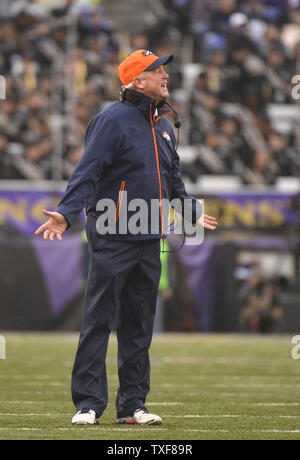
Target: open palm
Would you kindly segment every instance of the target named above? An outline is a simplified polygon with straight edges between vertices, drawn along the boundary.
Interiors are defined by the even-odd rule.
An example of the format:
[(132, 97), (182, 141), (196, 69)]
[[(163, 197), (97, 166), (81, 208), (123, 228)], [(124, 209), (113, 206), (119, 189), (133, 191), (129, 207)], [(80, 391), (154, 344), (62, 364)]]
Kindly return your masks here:
[(35, 235), (38, 235), (43, 232), (43, 237), (46, 241), (49, 238), (53, 242), (55, 235), (58, 240), (62, 240), (62, 234), (68, 227), (68, 223), (64, 216), (57, 212), (52, 212), (44, 209), (43, 212), (46, 216), (51, 217), (35, 231)]
[(216, 229), (218, 224), (215, 218), (211, 216), (204, 214), (203, 214), (198, 221), (198, 224), (209, 230), (214, 230)]

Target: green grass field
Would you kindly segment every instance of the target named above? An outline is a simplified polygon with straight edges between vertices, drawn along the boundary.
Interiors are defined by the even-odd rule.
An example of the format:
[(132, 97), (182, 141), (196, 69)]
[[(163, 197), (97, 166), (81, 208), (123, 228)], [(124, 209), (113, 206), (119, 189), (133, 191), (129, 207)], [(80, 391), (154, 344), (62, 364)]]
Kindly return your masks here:
[(180, 334), (159, 335), (154, 337), (151, 352), (152, 371), (151, 390), (148, 399), (148, 408), (163, 417), (163, 425), (154, 427), (120, 426), (115, 424), (114, 401), (118, 383), (117, 376), (116, 353), (117, 346), (115, 336), (111, 338), (107, 362), (110, 393), (110, 403), (97, 427), (74, 427), (70, 424), (74, 411), (70, 395), (70, 377), (78, 336), (69, 334), (6, 334), (7, 360), (0, 360), (0, 439), (76, 439), (133, 440), (252, 439), (300, 439), (300, 362), (291, 358), (291, 336), (277, 336), (263, 337), (259, 336)]

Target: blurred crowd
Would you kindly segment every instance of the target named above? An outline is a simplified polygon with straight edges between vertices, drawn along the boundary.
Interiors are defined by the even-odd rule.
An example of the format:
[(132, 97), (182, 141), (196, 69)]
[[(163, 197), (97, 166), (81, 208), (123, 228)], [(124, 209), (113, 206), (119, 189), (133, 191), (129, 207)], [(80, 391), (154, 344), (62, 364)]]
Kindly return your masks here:
[(247, 272), (243, 280), (239, 280), (237, 284), (236, 300), (238, 308), (240, 312), (239, 325), (241, 331), (249, 333), (268, 333), (276, 331), (279, 326), (283, 316), (283, 307), (281, 304), (281, 293), (287, 290), (288, 284), (288, 280), (282, 276), (272, 276), (263, 274), (261, 270), (257, 267), (241, 267), (237, 270), (241, 275), (242, 271)]
[[(57, 7), (45, 9), (35, 0), (17, 0), (11, 3), (6, 16), (2, 14), (0, 20), (0, 74), (6, 76), (6, 99), (1, 101), (0, 122), (0, 178), (17, 179), (47, 179), (68, 178), (82, 154), (86, 124), (105, 104), (118, 98), (120, 85), (117, 75), (118, 63), (133, 49), (146, 48), (163, 55), (176, 49), (176, 58), (170, 69), (170, 88), (175, 96), (184, 88), (184, 100), (182, 106), (188, 129), (186, 141), (197, 148), (194, 162), (184, 166), (184, 174), (194, 181), (202, 174), (238, 174), (248, 184), (273, 184), (278, 176), (294, 176), (300, 173), (300, 141), (296, 122), (288, 131), (282, 132), (274, 129), (267, 108), (269, 104), (296, 104), (291, 95), (291, 80), (300, 65), (300, 0), (160, 0), (168, 13), (150, 27), (132, 31), (126, 44), (98, 0), (88, 3), (77, 0), (62, 0)], [(184, 54), (186, 39), (192, 43), (191, 59), (200, 69), (192, 88), (184, 87), (186, 58)]]
[(11, 179), (52, 179), (68, 178), (82, 154), (85, 131), (87, 123), (101, 108), (106, 101), (118, 98), (119, 85), (115, 76), (119, 61), (119, 43), (111, 21), (106, 17), (99, 6), (77, 6), (77, 2), (73, 0), (61, 1), (60, 6), (47, 10), (34, 1), (11, 1), (7, 17), (0, 16), (0, 74), (6, 77), (6, 99), (1, 101), (0, 122), (0, 177)]
[[(198, 76), (192, 93), (190, 143), (199, 146), (197, 158), (191, 169), (190, 177), (194, 180), (201, 174), (238, 174), (245, 183), (255, 184), (260, 183), (273, 184), (278, 176), (287, 176), (300, 175), (300, 158), (297, 117), (292, 123), (289, 131), (281, 132), (274, 129), (267, 108), (269, 104), (296, 104), (292, 97), (292, 78), (297, 72), (297, 63), (300, 64), (300, 2), (296, 0), (250, 0), (238, 2), (234, 0), (221, 0), (210, 2), (194, 0), (192, 28), (195, 39), (195, 59), (205, 64)], [(229, 113), (224, 108), (224, 103), (238, 104), (238, 108)]]

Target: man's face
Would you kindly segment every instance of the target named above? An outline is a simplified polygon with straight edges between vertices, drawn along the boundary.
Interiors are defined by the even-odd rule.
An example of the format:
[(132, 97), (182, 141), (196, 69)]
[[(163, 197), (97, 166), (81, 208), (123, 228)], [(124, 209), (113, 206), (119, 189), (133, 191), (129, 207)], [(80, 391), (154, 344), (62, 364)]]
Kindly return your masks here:
[(141, 78), (142, 79), (137, 79), (136, 86), (141, 92), (148, 96), (156, 100), (156, 105), (160, 103), (161, 101), (166, 100), (169, 96), (167, 85), (168, 80), (169, 76), (164, 69), (163, 66), (161, 66), (153, 70), (145, 72), (145, 77)]

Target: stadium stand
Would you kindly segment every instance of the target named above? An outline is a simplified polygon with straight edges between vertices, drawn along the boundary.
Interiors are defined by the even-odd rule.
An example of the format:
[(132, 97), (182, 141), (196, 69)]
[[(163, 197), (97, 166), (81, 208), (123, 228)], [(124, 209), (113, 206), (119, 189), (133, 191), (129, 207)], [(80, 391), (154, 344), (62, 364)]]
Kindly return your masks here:
[[(183, 113), (184, 123), (181, 144), (195, 146), (196, 158), (186, 167), (183, 163), (184, 175), (194, 184), (202, 174), (237, 175), (247, 184), (273, 184), (279, 176), (299, 175), (299, 136), (296, 129), (299, 113), (291, 94), (292, 88), (291, 80), (299, 60), (300, 9), (297, 1), (245, 1), (223, 0), (208, 2), (204, 0), (169, 0), (154, 2), (119, 1), (87, 2), (68, 0), (51, 7), (55, 2), (20, 1), (7, 2), (8, 7), (3, 12), (0, 23), (1, 74), (7, 76), (6, 100), (1, 101), (0, 129), (1, 179), (67, 179), (81, 155), (86, 123), (102, 106), (118, 97), (119, 83), (115, 75), (119, 59), (135, 47), (149, 47), (159, 53), (175, 50), (177, 58), (171, 72), (170, 86), (175, 103)], [(137, 32), (126, 33), (126, 29)]]

